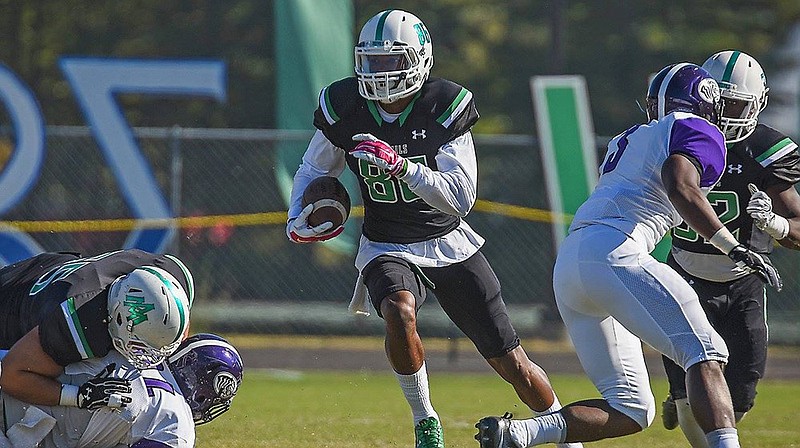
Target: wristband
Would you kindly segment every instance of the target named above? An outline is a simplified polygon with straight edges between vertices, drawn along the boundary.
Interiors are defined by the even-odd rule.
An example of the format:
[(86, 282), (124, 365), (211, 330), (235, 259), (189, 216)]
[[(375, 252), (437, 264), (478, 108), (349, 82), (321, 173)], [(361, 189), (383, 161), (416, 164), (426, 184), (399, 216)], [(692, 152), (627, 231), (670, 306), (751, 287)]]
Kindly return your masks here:
[(109, 400), (107, 406), (111, 408), (119, 408), (124, 407), (125, 403), (123, 399), (123, 396), (119, 394), (114, 393), (109, 396)]
[(61, 389), (59, 401), (59, 406), (67, 406), (78, 407), (78, 399), (79, 387), (74, 385), (66, 384), (62, 384)]
[(768, 220), (768, 225), (765, 226), (764, 231), (777, 240), (780, 240), (784, 238), (788, 235), (790, 229), (789, 226), (789, 221), (784, 217), (777, 214), (773, 214), (772, 219)]
[(723, 226), (712, 236), (709, 242), (711, 244), (721, 251), (727, 255), (737, 246), (740, 244), (733, 235), (727, 228)]

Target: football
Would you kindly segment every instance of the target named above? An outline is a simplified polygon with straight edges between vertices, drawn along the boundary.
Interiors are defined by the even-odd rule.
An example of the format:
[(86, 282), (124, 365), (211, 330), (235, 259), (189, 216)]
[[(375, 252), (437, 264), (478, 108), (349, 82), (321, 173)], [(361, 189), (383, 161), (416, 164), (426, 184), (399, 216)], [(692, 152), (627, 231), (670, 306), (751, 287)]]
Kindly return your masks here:
[(332, 230), (343, 225), (349, 216), (351, 205), (350, 197), (345, 187), (336, 177), (327, 176), (323, 176), (315, 179), (308, 185), (304, 191), (302, 198), (302, 206), (305, 207), (309, 204), (314, 204), (313, 210), (308, 219), (309, 225), (313, 227), (329, 221), (333, 223)]

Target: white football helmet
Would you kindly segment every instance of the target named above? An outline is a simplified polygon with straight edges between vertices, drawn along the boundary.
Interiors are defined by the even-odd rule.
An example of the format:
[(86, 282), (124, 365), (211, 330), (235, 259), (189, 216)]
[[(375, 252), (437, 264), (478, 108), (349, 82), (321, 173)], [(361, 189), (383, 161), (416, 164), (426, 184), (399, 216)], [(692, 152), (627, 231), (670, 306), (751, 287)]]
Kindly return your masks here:
[(179, 345), (189, 324), (190, 304), (183, 286), (168, 272), (155, 266), (142, 266), (126, 275), (119, 277), (110, 285), (108, 297), (109, 331), (115, 348), (129, 360), (136, 368), (143, 369), (153, 367), (174, 351)]
[(429, 75), (433, 62), (432, 44), (428, 30), (419, 18), (410, 13), (400, 10), (387, 10), (379, 13), (366, 22), (360, 33), (358, 42), (355, 48), (355, 71), (358, 81), (360, 95), (367, 99), (390, 103), (418, 92)]
[(707, 59), (702, 65), (719, 84), (724, 105), (722, 116), (720, 120), (720, 127), (726, 137), (726, 143), (735, 143), (745, 139), (753, 132), (758, 122), (758, 115), (766, 106), (768, 89), (764, 72), (759, 63), (752, 57), (745, 53), (738, 51), (729, 50), (716, 53)]

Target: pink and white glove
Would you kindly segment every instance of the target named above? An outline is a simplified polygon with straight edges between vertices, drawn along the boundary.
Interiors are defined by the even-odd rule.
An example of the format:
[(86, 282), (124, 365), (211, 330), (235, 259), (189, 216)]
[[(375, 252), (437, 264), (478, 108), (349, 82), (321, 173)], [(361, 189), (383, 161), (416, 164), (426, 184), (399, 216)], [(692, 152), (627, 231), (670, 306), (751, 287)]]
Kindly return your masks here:
[(335, 237), (342, 233), (344, 229), (343, 225), (335, 229), (331, 230), (333, 223), (329, 221), (320, 224), (312, 228), (308, 223), (308, 216), (313, 212), (314, 204), (308, 204), (296, 218), (290, 218), (287, 223), (286, 233), (290, 241), (297, 243), (306, 243), (326, 241)]
[(350, 151), (350, 154), (359, 159), (364, 160), (382, 169), (393, 176), (402, 176), (407, 171), (407, 161), (399, 155), (385, 142), (376, 138), (371, 134), (355, 134), (352, 139), (360, 142), (354, 149)]

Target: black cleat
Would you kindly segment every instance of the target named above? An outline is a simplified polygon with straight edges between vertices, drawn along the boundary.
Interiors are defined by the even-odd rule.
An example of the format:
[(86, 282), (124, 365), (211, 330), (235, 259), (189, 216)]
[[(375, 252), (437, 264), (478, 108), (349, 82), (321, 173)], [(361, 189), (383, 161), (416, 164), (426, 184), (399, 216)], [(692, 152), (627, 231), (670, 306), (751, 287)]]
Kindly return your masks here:
[(679, 424), (676, 402), (674, 400), (670, 394), (662, 404), (662, 415), (661, 415), (663, 426), (668, 430), (672, 430), (676, 428)]
[(478, 430), (475, 439), (479, 442), (480, 448), (518, 448), (516, 444), (511, 440), (509, 428), (512, 414), (507, 412), (501, 417), (496, 417), (492, 416), (482, 418), (475, 426)]

